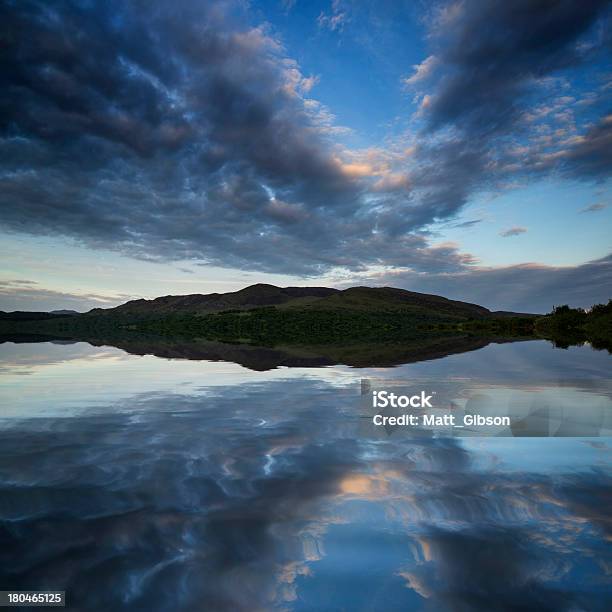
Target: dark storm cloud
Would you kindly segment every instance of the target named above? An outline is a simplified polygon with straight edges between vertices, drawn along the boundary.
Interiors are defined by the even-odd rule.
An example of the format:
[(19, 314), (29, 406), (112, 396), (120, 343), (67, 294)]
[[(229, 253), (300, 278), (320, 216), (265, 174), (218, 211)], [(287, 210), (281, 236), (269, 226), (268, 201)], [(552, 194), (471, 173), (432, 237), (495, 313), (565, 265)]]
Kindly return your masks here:
[[(596, 24), (607, 30), (606, 12), (610, 0), (579, 3), (568, 0), (549, 2), (529, 0), (501, 3), (490, 0), (474, 0), (469, 2), (445, 3), (437, 10), (430, 23), (430, 38), (433, 52), (405, 82), (408, 87), (419, 89), (420, 107), (418, 115), (424, 126), (415, 150), (416, 166), (410, 176), (412, 188), (419, 193), (415, 209), (422, 214), (416, 218), (423, 222), (446, 218), (458, 212), (476, 191), (501, 188), (511, 179), (524, 179), (561, 167), (566, 174), (575, 178), (590, 180), (611, 173), (608, 119), (558, 150), (538, 149), (530, 142), (535, 126), (526, 121), (537, 100), (550, 98), (551, 92), (546, 90), (547, 80), (559, 75), (561, 70), (574, 67), (605, 54), (607, 35), (597, 37), (593, 32)], [(517, 159), (515, 150), (522, 141), (531, 152), (523, 159)]]
[(580, 177), (597, 179), (609, 176), (612, 171), (612, 113), (606, 116), (598, 123), (589, 129), (584, 136), (578, 137), (573, 145), (563, 152), (561, 165), (563, 170), (568, 174)]
[(417, 166), (411, 176), (411, 185), (418, 194), (412, 206), (406, 212), (407, 223), (423, 225), (455, 216), (466, 203), (473, 192), (482, 187), (487, 178), (484, 171), (487, 162), (486, 151), (482, 143), (454, 135), (442, 140), (435, 139), (431, 140), (425, 139), (416, 146), (415, 155)]
[(167, 3), (48, 4), (31, 2), (5, 5), (1, 16), (6, 50), (2, 62), (3, 86), (8, 95), (1, 109), (3, 167), (1, 220), (7, 228), (30, 233), (74, 236), (89, 246), (112, 248), (143, 258), (190, 259), (232, 267), (300, 274), (317, 274), (337, 266), (359, 270), (370, 264), (405, 265), (407, 261), (417, 269), (441, 271), (460, 268), (469, 258), (450, 248), (430, 248), (425, 236), (413, 233), (422, 223), (445, 211), (427, 212), (426, 204), (404, 215), (400, 204), (409, 196), (406, 188), (393, 195), (368, 190), (368, 178), (353, 172), (329, 137), (334, 128), (322, 107), (303, 95), (310, 85), (276, 40), (262, 28), (249, 28), (224, 4), (184, 3), (179, 10)]
[(303, 78), (294, 62), (285, 58), (281, 47), (266, 31), (238, 25), (238, 18), (230, 18), (223, 4), (184, 3), (179, 10), (167, 3), (50, 4), (27, 2), (4, 5), (1, 17), (3, 26), (2, 85), (6, 95), (0, 114), (3, 138), (2, 221), (10, 228), (34, 233), (69, 234), (93, 245), (107, 244), (140, 256), (202, 259), (222, 264), (288, 271), (311, 271), (344, 262), (333, 238), (336, 230), (359, 239), (369, 233), (372, 223), (345, 223), (342, 219), (361, 210), (360, 189), (345, 173), (324, 133), (328, 126), (318, 107), (308, 106), (300, 93)]
[[(169, 260), (189, 259), (236, 268), (314, 276), (337, 267), (358, 271), (375, 265), (439, 273), (458, 272), (474, 260), (453, 246), (431, 247), (423, 228), (434, 221), (452, 219), (478, 189), (495, 188), (518, 172), (498, 138), (510, 135), (541, 79), (598, 53), (598, 45), (583, 42), (603, 12), (607, 2), (499, 3), (480, 1), (447, 6), (431, 28), (436, 57), (421, 74), (441, 76), (420, 106), (424, 127), (404, 168), (374, 172), (350, 163), (352, 153), (331, 140), (339, 132), (326, 109), (306, 96), (312, 84), (268, 29), (252, 27), (240, 4), (188, 2), (133, 2), (4, 2), (0, 9), (1, 38), (0, 75), (4, 96), (0, 106), (0, 221), (6, 228), (33, 234), (71, 236), (92, 247), (104, 247), (142, 258)], [(606, 173), (608, 126), (605, 120), (553, 157), (535, 160), (529, 168), (550, 171), (560, 162), (568, 175), (592, 178)]]
[(519, 0), (501, 3), (489, 0), (473, 0), (460, 4), (448, 5), (439, 17), (439, 24), (441, 28), (440, 49), (436, 57), (449, 71), (436, 92), (430, 97), (427, 109), (427, 122), (429, 129), (436, 129), (448, 124), (484, 134), (504, 129), (515, 121), (523, 110), (522, 97), (532, 89), (534, 81), (561, 69), (584, 61), (593, 52), (591, 48), (577, 45), (577, 39), (591, 27), (609, 2), (605, 0), (578, 2), (571, 0), (557, 0), (550, 2), (539, 0)]

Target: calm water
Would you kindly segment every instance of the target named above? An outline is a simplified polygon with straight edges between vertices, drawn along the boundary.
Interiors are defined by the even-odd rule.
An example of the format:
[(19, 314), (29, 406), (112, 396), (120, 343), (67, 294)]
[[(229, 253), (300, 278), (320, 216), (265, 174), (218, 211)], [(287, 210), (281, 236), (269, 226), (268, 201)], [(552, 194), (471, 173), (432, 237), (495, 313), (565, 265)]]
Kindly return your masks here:
[[(543, 341), (488, 346), (475, 351), (393, 368), (281, 368), (260, 372), (232, 363), (128, 355), (119, 349), (78, 344), (0, 344), (0, 589), (66, 589), (69, 608), (77, 610), (237, 610), (612, 610), (612, 437), (611, 356), (585, 347), (560, 350)], [(445, 410), (512, 415), (516, 425), (509, 430), (467, 431), (390, 431), (370, 426), (361, 392), (366, 385), (437, 389)]]

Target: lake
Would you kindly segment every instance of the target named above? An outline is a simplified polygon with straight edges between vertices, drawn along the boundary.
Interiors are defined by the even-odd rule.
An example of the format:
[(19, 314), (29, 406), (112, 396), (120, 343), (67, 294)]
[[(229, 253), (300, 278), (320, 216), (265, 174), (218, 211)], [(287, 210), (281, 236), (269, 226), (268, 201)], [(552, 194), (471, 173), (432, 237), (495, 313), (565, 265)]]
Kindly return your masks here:
[[(110, 611), (275, 610), (612, 610), (612, 387), (610, 354), (583, 346), (561, 350), (542, 340), (488, 345), (432, 359), (385, 367), (328, 366), (320, 367), (257, 366), (258, 354), (232, 361), (129, 354), (122, 349), (79, 342), (0, 343), (0, 589), (65, 590), (69, 609)], [(433, 392), (440, 414), (511, 415), (511, 427), (466, 428), (378, 427), (372, 424), (371, 390), (382, 388)]]

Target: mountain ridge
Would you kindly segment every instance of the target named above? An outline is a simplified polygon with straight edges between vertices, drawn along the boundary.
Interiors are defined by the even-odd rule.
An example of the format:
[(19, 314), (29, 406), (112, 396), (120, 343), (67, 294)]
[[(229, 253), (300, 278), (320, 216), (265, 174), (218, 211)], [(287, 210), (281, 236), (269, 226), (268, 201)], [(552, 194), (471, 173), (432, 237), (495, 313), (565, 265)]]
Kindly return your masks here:
[(90, 310), (87, 314), (103, 315), (113, 313), (171, 313), (182, 312), (186, 313), (209, 312), (217, 312), (230, 309), (244, 309), (278, 305), (293, 299), (304, 297), (323, 297), (339, 290), (322, 287), (289, 287), (283, 288), (268, 284), (258, 283), (234, 292), (202, 294), (168, 295), (150, 299), (142, 299), (132, 300), (113, 308), (104, 309), (98, 308)]
[(439, 295), (420, 293), (392, 287), (373, 287), (361, 286), (339, 289), (324, 287), (278, 287), (274, 285), (258, 283), (233, 292), (204, 294), (168, 295), (148, 300), (144, 299), (132, 300), (113, 308), (104, 309), (98, 308), (88, 311), (87, 316), (130, 315), (141, 315), (145, 316), (181, 314), (201, 315), (234, 310), (239, 311), (270, 307), (286, 310), (322, 310), (343, 311), (347, 310), (368, 311), (408, 311), (437, 312), (446, 316), (465, 318), (487, 318), (497, 316), (510, 316), (514, 314), (505, 311), (498, 314), (482, 306), (468, 302), (449, 299)]

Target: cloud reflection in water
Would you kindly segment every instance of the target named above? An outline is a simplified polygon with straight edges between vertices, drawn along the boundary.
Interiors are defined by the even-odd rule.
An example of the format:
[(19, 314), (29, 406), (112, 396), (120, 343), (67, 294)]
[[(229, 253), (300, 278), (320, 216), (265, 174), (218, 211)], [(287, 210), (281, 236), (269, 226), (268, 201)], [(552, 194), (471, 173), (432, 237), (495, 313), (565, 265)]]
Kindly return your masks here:
[[(580, 460), (570, 468), (555, 472), (528, 468), (524, 454), (534, 450), (533, 440), (512, 439), (512, 451), (496, 458), (494, 439), (483, 449), (456, 439), (391, 437), (379, 440), (360, 436), (353, 389), (332, 388), (326, 381), (299, 379), (218, 388), (208, 395), (142, 395), (121, 406), (61, 419), (34, 418), (13, 422), (0, 430), (0, 583), (9, 588), (66, 589), (71, 604), (82, 610), (130, 610), (403, 609), (504, 610), (508, 609), (603, 610), (611, 605), (609, 549), (612, 478), (609, 469), (610, 446), (601, 438), (596, 449), (577, 439), (541, 440), (542, 444), (556, 443), (560, 458), (567, 451)], [(592, 466), (593, 452), (601, 464)], [(509, 465), (515, 456), (520, 467)]]

